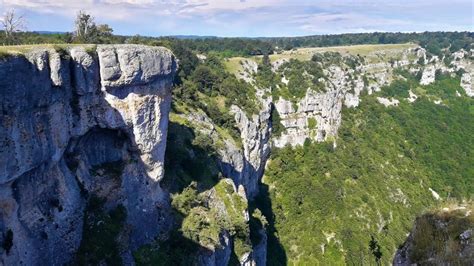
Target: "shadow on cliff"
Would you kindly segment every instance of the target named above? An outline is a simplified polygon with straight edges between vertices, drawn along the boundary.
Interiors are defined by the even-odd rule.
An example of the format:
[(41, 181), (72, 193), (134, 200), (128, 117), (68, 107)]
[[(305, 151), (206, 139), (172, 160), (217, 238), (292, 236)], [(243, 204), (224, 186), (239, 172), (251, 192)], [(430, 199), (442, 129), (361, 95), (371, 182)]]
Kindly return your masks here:
[[(6, 67), (1, 69), (2, 77), (8, 77), (0, 81), (2, 123), (7, 118), (15, 123), (9, 128), (19, 128), (24, 132), (21, 141), (5, 133), (6, 146), (1, 148), (8, 151), (25, 147), (23, 152), (33, 159), (20, 161), (22, 168), (29, 168), (28, 172), (20, 172), (14, 181), (1, 185), (0, 189), (11, 190), (13, 200), (20, 208), (10, 210), (0, 209), (0, 236), (8, 232), (9, 240), (3, 261), (3, 244), (0, 248), (0, 264), (26, 264), (59, 265), (69, 262), (73, 264), (129, 264), (133, 259), (130, 250), (143, 243), (151, 242), (153, 238), (167, 230), (165, 217), (168, 203), (157, 182), (146, 173), (146, 166), (140, 157), (140, 151), (132, 131), (121, 115), (105, 100), (101, 89), (97, 59), (88, 66), (71, 59), (69, 55), (60, 55), (60, 69), (57, 74), (60, 78), (52, 79), (53, 73), (48, 60), (49, 52), (45, 52), (32, 63), (23, 56), (12, 57)], [(15, 158), (8, 158), (12, 153), (8, 152), (7, 160), (16, 164)]]
[(263, 183), (259, 183), (259, 194), (255, 197), (254, 201), (250, 203), (250, 208), (259, 208), (267, 220), (268, 224), (266, 228), (267, 238), (267, 265), (287, 265), (287, 256), (285, 250), (278, 237), (278, 232), (275, 226), (275, 216), (273, 212), (273, 208), (271, 198), (269, 194), (269, 186)]
[[(165, 158), (165, 176), (162, 182), (162, 186), (172, 194), (181, 194), (186, 188), (195, 187), (198, 192), (206, 191), (213, 188), (218, 182), (222, 175), (228, 177), (235, 176), (239, 176), (240, 172), (235, 169), (231, 164), (220, 161), (209, 137), (197, 134), (192, 128), (178, 123), (169, 122), (167, 148)], [(261, 183), (259, 195), (253, 201), (249, 203), (249, 213), (251, 214), (257, 206), (266, 217), (268, 224), (266, 230), (268, 235), (267, 242), (268, 253), (267, 254), (267, 265), (286, 265), (287, 258), (285, 251), (279, 241), (276, 230), (274, 226), (275, 220), (267, 185)], [(205, 248), (191, 240), (184, 237), (181, 232), (174, 230), (172, 234), (172, 238), (168, 240), (166, 245), (177, 246), (179, 252), (167, 255), (174, 256), (178, 254), (190, 254), (199, 250), (206, 252)], [(263, 226), (258, 219), (250, 216), (250, 236), (252, 244), (255, 247), (259, 245), (262, 239), (259, 231)], [(175, 228), (181, 228), (184, 214), (174, 207), (176, 219)], [(238, 265), (240, 260), (232, 248), (229, 263), (229, 265)], [(252, 167), (250, 163), (245, 162), (246, 167)], [(253, 169), (245, 169), (249, 171), (257, 172)], [(237, 185), (239, 180), (233, 180)], [(172, 251), (172, 249), (164, 248), (168, 251)], [(185, 259), (180, 262), (189, 262)], [(179, 262), (175, 260), (174, 265)]]
[(180, 193), (186, 188), (190, 186), (193, 182), (197, 184), (198, 191), (204, 191), (212, 188), (219, 182), (219, 170), (216, 161), (215, 152), (209, 139), (204, 136), (198, 137), (192, 128), (176, 123), (169, 121), (167, 144), (165, 156), (165, 174), (161, 183), (163, 187), (171, 193)]
[[(97, 265), (105, 263), (109, 265), (130, 265), (134, 260), (132, 252), (142, 245), (153, 241), (155, 237), (163, 235), (170, 228), (166, 221), (169, 217), (168, 208), (169, 203), (167, 197), (161, 195), (162, 199), (156, 201), (154, 195), (163, 193), (156, 181), (147, 174), (146, 165), (141, 159), (139, 148), (132, 133), (121, 128), (106, 128), (98, 126), (94, 126), (81, 136), (71, 139), (64, 157), (65, 162), (77, 182), (84, 204), (83, 227), (80, 245), (71, 264), (76, 265)], [(111, 108), (104, 100), (100, 106)], [(118, 118), (119, 113), (115, 111)]]
[[(172, 205), (173, 219), (173, 227), (167, 240), (158, 243), (159, 249), (151, 253), (143, 249), (142, 259), (146, 256), (151, 255), (151, 260), (146, 260), (147, 263), (165, 265), (194, 265), (198, 264), (199, 256), (212, 255), (213, 251), (201, 245), (195, 241), (185, 236), (182, 230), (184, 221), (190, 209), (201, 204), (197, 199), (197, 193), (212, 189), (219, 182), (219, 173), (215, 158), (215, 152), (212, 147), (205, 137), (199, 137), (192, 128), (176, 123), (169, 121), (168, 128), (167, 143), (165, 157), (165, 173), (161, 185), (164, 189), (176, 197), (180, 197), (179, 202)], [(200, 230), (202, 225), (196, 224), (196, 232)]]

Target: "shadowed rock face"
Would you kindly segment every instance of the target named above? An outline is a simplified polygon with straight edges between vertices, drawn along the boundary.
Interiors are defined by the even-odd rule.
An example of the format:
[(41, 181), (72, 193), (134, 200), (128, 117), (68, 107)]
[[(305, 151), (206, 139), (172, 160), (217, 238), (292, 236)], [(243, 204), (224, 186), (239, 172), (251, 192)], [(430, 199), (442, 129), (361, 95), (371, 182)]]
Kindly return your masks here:
[(39, 49), (22, 56), (15, 56), (0, 60), (0, 243), (0, 264), (51, 265), (63, 264), (71, 260), (81, 242), (85, 207), (89, 197), (93, 194), (106, 199), (105, 208), (123, 205), (127, 212), (128, 235), (122, 251), (124, 255), (131, 249), (148, 242), (165, 231), (169, 227), (167, 194), (161, 191), (159, 182), (163, 176), (163, 165), (171, 97), (170, 90), (177, 67), (177, 63), (172, 53), (164, 48), (129, 45), (99, 45), (95, 51), (87, 51), (81, 47), (71, 48), (65, 56), (53, 50)]

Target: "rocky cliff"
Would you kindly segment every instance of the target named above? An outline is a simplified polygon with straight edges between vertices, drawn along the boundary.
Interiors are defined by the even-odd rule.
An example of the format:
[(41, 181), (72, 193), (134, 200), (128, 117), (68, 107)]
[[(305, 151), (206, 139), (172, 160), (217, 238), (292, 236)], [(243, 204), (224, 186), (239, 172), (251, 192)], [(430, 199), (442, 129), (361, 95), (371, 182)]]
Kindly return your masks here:
[(171, 97), (170, 90), (177, 67), (177, 62), (170, 50), (136, 45), (100, 45), (96, 47), (85, 47), (75, 46), (66, 50), (37, 49), (22, 55), (14, 55), (0, 60), (0, 113), (0, 234), (3, 245), (0, 249), (0, 264), (59, 265), (72, 260), (81, 243), (84, 228), (85, 214), (91, 205), (91, 199), (101, 199), (105, 212), (121, 206), (126, 210), (126, 220), (121, 233), (120, 253), (125, 260), (130, 259), (130, 250), (150, 241), (167, 230), (169, 223), (167, 194), (162, 192), (159, 182), (163, 175), (163, 166)]
[[(287, 99), (280, 97), (273, 102), (281, 118), (281, 122), (285, 129), (281, 135), (273, 138), (273, 144), (280, 148), (288, 144), (292, 146), (303, 144), (306, 139), (317, 141), (321, 141), (333, 139), (337, 136), (337, 132), (341, 122), (342, 107), (353, 108), (359, 106), (361, 92), (371, 94), (390, 84), (398, 76), (394, 71), (402, 69), (414, 74), (421, 73), (419, 85), (428, 85), (434, 82), (438, 72), (452, 74), (458, 71), (462, 71), (461, 87), (465, 90), (467, 96), (473, 97), (473, 85), (472, 81), (474, 72), (472, 61), (473, 51), (461, 51), (454, 53), (451, 61), (447, 65), (441, 60), (435, 56), (428, 60), (425, 49), (418, 47), (403, 51), (399, 58), (390, 62), (371, 62), (359, 61), (357, 65), (352, 68), (345, 63), (332, 65), (324, 69), (325, 76), (323, 91), (306, 90), (305, 96), (300, 99)], [(398, 105), (398, 100), (379, 97), (378, 101), (386, 106)], [(273, 65), (273, 70), (277, 72), (286, 65), (277, 60)], [(417, 96), (411, 90), (409, 101), (415, 101)], [(289, 80), (283, 76), (282, 81), (288, 85)], [(427, 63), (420, 64), (420, 60)]]
[(415, 222), (414, 226), (404, 244), (396, 252), (393, 264), (401, 266), (406, 265), (428, 264), (443, 265), (467, 265), (471, 264), (474, 258), (474, 242), (472, 241), (474, 224), (474, 216), (472, 213), (472, 204), (466, 204), (458, 206), (452, 206), (446, 207), (438, 211), (424, 214), (418, 217)]

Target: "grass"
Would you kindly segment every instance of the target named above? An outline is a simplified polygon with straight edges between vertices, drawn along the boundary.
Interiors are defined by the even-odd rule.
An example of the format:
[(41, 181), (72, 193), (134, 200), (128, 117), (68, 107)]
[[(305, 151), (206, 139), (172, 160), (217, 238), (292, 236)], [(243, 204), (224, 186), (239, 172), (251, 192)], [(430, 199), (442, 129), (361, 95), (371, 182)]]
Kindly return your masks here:
[(0, 46), (0, 58), (5, 55), (24, 55), (34, 50), (39, 49), (53, 49), (59, 52), (60, 49), (67, 50), (68, 48), (75, 47), (85, 47), (87, 51), (88, 50), (97, 46), (93, 44), (38, 44), (36, 45), (20, 45), (4, 46)]
[(333, 52), (337, 52), (343, 55), (357, 55), (371, 57), (377, 56), (377, 54), (385, 53), (390, 54), (398, 54), (404, 50), (418, 46), (414, 44), (406, 43), (408, 44), (385, 44), (363, 45), (340, 46), (326, 47), (321, 47), (301, 48), (294, 50), (289, 51), (285, 51), (280, 54), (274, 54), (269, 56), (272, 62), (282, 59), (290, 59), (292, 58), (304, 61), (310, 60), (315, 53)]
[[(391, 59), (401, 59), (402, 52), (408, 49), (417, 47), (417, 44), (408, 43), (404, 44), (381, 44), (359, 45), (325, 47), (316, 47), (300, 48), (288, 51), (285, 51), (279, 54), (273, 54), (269, 56), (272, 63), (273, 62), (283, 59), (297, 59), (303, 61), (307, 61), (311, 59), (314, 54), (328, 52), (337, 52), (343, 55), (351, 55), (355, 56), (359, 55), (365, 57), (370, 63), (387, 62)], [(226, 70), (235, 75), (244, 70), (240, 62), (245, 59), (249, 60), (253, 60), (258, 63), (261, 62), (262, 56), (254, 56), (249, 58), (239, 57), (234, 57), (226, 59), (224, 63)], [(413, 58), (409, 57), (408, 59), (412, 60)]]
[(243, 60), (247, 58), (241, 57), (233, 57), (225, 60), (224, 61), (224, 65), (227, 71), (228, 71), (231, 73), (236, 74), (244, 70), (243, 69), (241, 62)]

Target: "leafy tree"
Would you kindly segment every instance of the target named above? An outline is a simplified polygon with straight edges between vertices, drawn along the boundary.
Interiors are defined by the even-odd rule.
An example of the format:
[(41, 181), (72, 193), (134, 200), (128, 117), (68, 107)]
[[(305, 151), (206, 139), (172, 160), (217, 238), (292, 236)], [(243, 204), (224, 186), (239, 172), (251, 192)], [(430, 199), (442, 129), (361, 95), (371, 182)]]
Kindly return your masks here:
[(113, 30), (110, 26), (106, 24), (102, 24), (96, 25), (94, 17), (86, 12), (81, 10), (77, 14), (75, 22), (74, 37), (75, 42), (84, 43), (109, 43), (113, 42), (112, 38)]
[(102, 43), (109, 43), (111, 42), (111, 38), (113, 35), (113, 29), (107, 24), (100, 24), (96, 26), (97, 42)]
[(191, 80), (195, 82), (198, 85), (198, 89), (202, 91), (203, 92), (210, 92), (217, 83), (218, 79), (218, 77), (215, 72), (209, 67), (205, 65), (199, 65), (195, 70), (191, 76)]
[(371, 235), (371, 239), (369, 243), (369, 248), (372, 254), (375, 258), (377, 265), (380, 265), (380, 260), (382, 256), (381, 248), (376, 239), (372, 236)]

